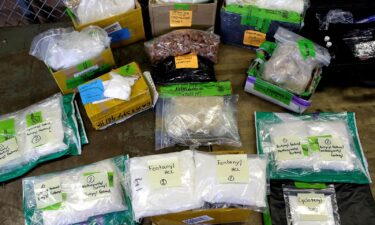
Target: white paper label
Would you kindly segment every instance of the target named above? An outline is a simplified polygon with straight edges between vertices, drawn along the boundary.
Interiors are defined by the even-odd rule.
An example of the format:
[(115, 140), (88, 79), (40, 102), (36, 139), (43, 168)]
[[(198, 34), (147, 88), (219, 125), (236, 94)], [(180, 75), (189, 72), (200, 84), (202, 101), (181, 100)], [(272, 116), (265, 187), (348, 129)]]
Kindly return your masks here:
[(111, 190), (112, 188), (110, 186), (108, 172), (100, 172), (98, 173), (86, 174), (82, 176), (82, 181), (81, 179), (82, 184), (82, 188), (84, 192), (85, 196), (87, 200), (95, 199), (105, 197), (111, 194)]
[(49, 142), (50, 139), (52, 139), (52, 122), (48, 121), (44, 122), (42, 122), (32, 126), (28, 127), (26, 131), (26, 136), (28, 143), (29, 143), (34, 147), (42, 146), (43, 145)]
[(227, 154), (223, 155), (218, 155), (216, 156), (217, 164), (216, 172), (218, 180), (221, 183), (248, 183), (249, 181), (249, 168), (247, 156), (246, 154)]
[(10, 139), (5, 141), (1, 143), (0, 144), (0, 165), (5, 164), (10, 161), (17, 158), (21, 155), (21, 151), (19, 150), (16, 138), (12, 138)]
[(73, 76), (76, 78), (77, 77), (79, 77), (86, 74), (87, 73), (97, 70), (99, 67), (98, 65), (93, 65), (95, 66), (90, 67), (79, 72), (74, 74)]
[(326, 137), (320, 137), (322, 138), (318, 138), (319, 149), (320, 153), (320, 157), (325, 161), (345, 161), (347, 156), (348, 155), (346, 155), (348, 151), (345, 144), (339, 139), (338, 138)]
[(326, 221), (328, 218), (326, 210), (327, 210), (325, 206), (326, 206), (325, 198), (324, 194), (298, 193), (300, 194), (297, 194), (298, 205), (298, 209), (297, 209), (299, 216), (300, 219), (304, 221)]
[(184, 223), (189, 225), (198, 224), (214, 220), (214, 219), (206, 215), (204, 215), (202, 216), (193, 218), (181, 221)]
[(149, 171), (149, 176), (150, 186), (155, 189), (160, 188), (181, 186), (181, 176), (178, 158), (176, 157), (172, 157), (170, 158), (155, 160), (151, 160), (147, 162)]
[(34, 185), (34, 189), (35, 197), (38, 209), (42, 209), (55, 204), (63, 202), (62, 201), (61, 182), (59, 178), (58, 177), (54, 177), (54, 178), (35, 184)]
[(304, 156), (303, 153), (302, 145), (300, 139), (300, 138), (294, 136), (291, 136), (287, 137), (279, 137), (275, 138), (275, 142), (274, 142), (276, 150), (276, 156), (277, 160), (281, 161), (288, 160), (293, 160), (302, 158)]
[(110, 34), (117, 31), (122, 29), (122, 28), (119, 22), (116, 22), (106, 27), (104, 27), (104, 30), (109, 34)]

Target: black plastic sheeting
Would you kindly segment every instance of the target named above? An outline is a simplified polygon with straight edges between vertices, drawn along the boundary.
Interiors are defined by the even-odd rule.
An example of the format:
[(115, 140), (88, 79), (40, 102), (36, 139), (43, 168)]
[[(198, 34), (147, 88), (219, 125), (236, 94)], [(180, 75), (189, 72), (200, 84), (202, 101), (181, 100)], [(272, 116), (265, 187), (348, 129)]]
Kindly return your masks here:
[[(375, 202), (369, 185), (345, 184), (335, 184), (336, 197), (339, 210), (341, 225), (375, 225)], [(286, 214), (285, 209), (285, 205), (281, 182), (271, 182), (271, 194), (269, 197), (270, 212), (272, 220), (272, 225), (287, 225)], [(283, 183), (285, 184), (293, 184), (291, 183)]]
[(214, 63), (208, 59), (198, 55), (198, 68), (194, 69), (188, 68), (176, 69), (175, 61), (175, 57), (168, 57), (162, 62), (153, 67), (153, 71), (152, 76), (155, 83), (162, 84), (172, 83), (189, 82), (207, 82), (216, 81), (214, 69)]

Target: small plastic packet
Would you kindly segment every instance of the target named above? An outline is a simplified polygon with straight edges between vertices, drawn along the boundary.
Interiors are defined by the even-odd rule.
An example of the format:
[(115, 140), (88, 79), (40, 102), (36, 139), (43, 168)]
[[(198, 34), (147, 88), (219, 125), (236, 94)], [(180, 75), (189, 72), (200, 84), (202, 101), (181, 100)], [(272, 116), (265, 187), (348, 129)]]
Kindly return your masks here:
[(196, 192), (210, 208), (224, 207), (226, 208), (230, 207), (247, 208), (258, 211), (262, 211), (267, 208), (266, 196), (267, 194), (267, 157), (263, 156), (240, 154), (214, 154), (196, 151), (194, 155), (195, 165), (195, 178)]
[(371, 179), (369, 175), (367, 162), (361, 146), (355, 122), (355, 117), (354, 113), (347, 112), (341, 113), (323, 113), (300, 115), (281, 113), (255, 112), (258, 154), (269, 154), (270, 175), (271, 179), (287, 179), (308, 182), (323, 182), (362, 183), (371, 183)]
[(220, 42), (220, 37), (212, 32), (205, 31), (192, 29), (181, 29), (170, 32), (145, 43), (145, 48), (150, 60), (152, 64), (156, 64), (162, 62), (167, 58), (171, 56), (179, 56), (184, 55), (190, 53), (194, 53), (206, 58), (210, 60), (215, 63), (217, 63), (218, 59), (219, 46)]
[(309, 5), (309, 1), (307, 0), (225, 0), (226, 5), (236, 4), (237, 5), (253, 5), (258, 7), (267, 9), (272, 10), (283, 10), (296, 12), (300, 14), (304, 14), (305, 10), (307, 9)]
[(127, 156), (120, 156), (110, 159), (68, 170), (35, 177), (31, 177), (23, 179), (23, 193), (25, 221), (27, 225), (49, 225), (58, 224), (62, 225), (75, 224), (108, 224), (119, 225), (126, 224), (133, 225), (133, 214), (131, 208), (130, 201), (125, 191), (125, 177)]
[(76, 109), (74, 105), (74, 94), (67, 95), (63, 97), (60, 93), (53, 96), (19, 111), (12, 113), (0, 116), (0, 182), (12, 179), (22, 175), (40, 163), (49, 160), (58, 158), (67, 155), (81, 155), (82, 144), (87, 144), (87, 139), (82, 122), (77, 120)]
[(136, 221), (144, 217), (160, 215), (179, 212), (199, 208), (203, 206), (203, 202), (199, 195), (195, 194), (195, 175), (194, 156), (193, 151), (189, 150), (179, 152), (131, 158), (129, 162), (129, 175), (128, 175), (130, 187), (129, 188), (131, 195), (132, 205)]
[(177, 145), (189, 146), (193, 147), (215, 145), (228, 145), (241, 147), (241, 143), (237, 125), (236, 112), (236, 104), (238, 100), (238, 95), (229, 95), (225, 96), (188, 96), (172, 97), (168, 98), (164, 97), (159, 98), (156, 108), (156, 117), (155, 146), (157, 150)]
[(64, 0), (65, 6), (77, 17), (80, 24), (85, 24), (97, 21), (104, 19), (123, 13), (125, 13), (135, 8), (135, 0)]
[(329, 185), (326, 189), (301, 189), (295, 188), (291, 186), (283, 186), (284, 197), (285, 201), (286, 209), (286, 213), (288, 225), (340, 225), (340, 220), (336, 198), (335, 190), (333, 185)]
[(102, 28), (95, 26), (90, 26), (85, 28), (79, 32), (74, 30), (73, 28), (63, 28), (51, 29), (40, 34), (35, 37), (32, 42), (29, 54), (45, 62), (46, 65), (56, 71), (69, 68), (92, 58), (96, 57), (109, 47), (110, 43), (110, 39), (107, 33)]

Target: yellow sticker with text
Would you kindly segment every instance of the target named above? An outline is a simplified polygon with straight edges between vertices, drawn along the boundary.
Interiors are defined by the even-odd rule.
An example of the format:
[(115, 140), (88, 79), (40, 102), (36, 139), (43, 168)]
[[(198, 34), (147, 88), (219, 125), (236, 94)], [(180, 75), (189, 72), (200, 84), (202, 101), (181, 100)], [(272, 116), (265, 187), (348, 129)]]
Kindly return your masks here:
[(245, 45), (247, 45), (259, 47), (262, 43), (266, 41), (266, 34), (256, 31), (250, 30), (246, 30), (244, 34), (243, 43)]
[(188, 68), (197, 69), (198, 67), (198, 59), (197, 55), (192, 53), (192, 54), (183, 55), (181, 56), (177, 56), (175, 57), (175, 61), (176, 69)]
[(246, 154), (227, 154), (225, 155), (218, 155), (216, 156), (217, 164), (217, 176), (219, 183), (248, 183), (249, 181), (249, 170), (248, 159)]
[(186, 10), (171, 10), (170, 13), (170, 27), (191, 27), (192, 25), (192, 11)]
[(148, 166), (148, 171), (150, 186), (154, 189), (164, 188), (169, 187), (176, 187), (181, 186), (181, 176), (178, 158), (176, 157), (170, 157), (170, 158), (151, 160), (147, 162)]

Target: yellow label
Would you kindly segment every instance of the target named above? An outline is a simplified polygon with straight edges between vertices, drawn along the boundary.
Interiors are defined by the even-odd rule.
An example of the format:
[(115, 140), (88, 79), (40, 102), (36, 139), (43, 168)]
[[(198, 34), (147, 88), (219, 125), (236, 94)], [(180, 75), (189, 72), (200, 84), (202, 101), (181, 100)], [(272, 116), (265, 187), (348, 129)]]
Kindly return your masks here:
[(229, 154), (225, 155), (218, 155), (216, 156), (217, 164), (217, 177), (219, 182), (222, 183), (248, 183), (249, 181), (249, 169), (247, 155), (245, 154)]
[(177, 157), (172, 157), (170, 158), (154, 160), (151, 160), (147, 162), (149, 171), (149, 176), (150, 186), (155, 189), (161, 188), (172, 187), (176, 187), (181, 186), (181, 176), (179, 164), (178, 159)]
[(176, 69), (187, 68), (197, 69), (198, 67), (198, 59), (197, 55), (192, 53), (193, 54), (189, 54), (181, 56), (176, 56), (175, 59)]
[(324, 194), (304, 193), (298, 193), (297, 196), (298, 205), (297, 212), (298, 213), (301, 220), (306, 221), (323, 221), (327, 220), (327, 212)]
[(246, 30), (244, 34), (243, 44), (245, 45), (249, 45), (259, 47), (262, 43), (266, 41), (266, 34), (256, 31), (250, 30)]
[(341, 140), (337, 138), (325, 137), (320, 137), (322, 138), (318, 138), (319, 149), (320, 153), (320, 157), (325, 161), (344, 161), (346, 160), (346, 156), (348, 151), (346, 146)]
[(301, 143), (300, 138), (293, 136), (285, 137), (287, 136), (283, 137), (276, 137), (274, 141), (276, 153), (276, 159), (280, 161), (289, 160), (294, 160), (299, 159), (303, 157), (303, 151)]
[(192, 11), (186, 10), (171, 10), (170, 13), (170, 27), (191, 27), (192, 25)]

